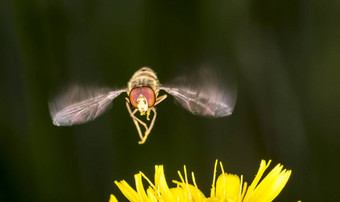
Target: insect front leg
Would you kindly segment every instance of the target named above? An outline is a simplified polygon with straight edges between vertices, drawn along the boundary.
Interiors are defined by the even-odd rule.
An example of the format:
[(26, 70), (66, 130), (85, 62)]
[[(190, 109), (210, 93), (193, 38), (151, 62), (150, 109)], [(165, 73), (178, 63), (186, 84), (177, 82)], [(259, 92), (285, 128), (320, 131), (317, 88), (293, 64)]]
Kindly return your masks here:
[[(145, 129), (146, 133), (145, 131), (146, 134), (148, 130), (147, 124), (146, 124), (142, 121), (139, 119), (134, 115), (138, 110), (136, 109), (132, 112), (130, 108), (128, 99), (127, 98), (126, 106), (131, 117), (136, 127), (138, 132), (141, 139), (142, 141), (144, 138), (144, 136), (143, 136), (140, 128), (139, 123), (143, 125)], [(138, 144), (142, 144), (146, 141), (144, 140), (143, 143), (138, 142), (140, 143)]]
[(167, 98), (167, 94), (165, 94), (156, 98), (156, 101), (154, 105), (155, 106)]
[[(139, 144), (143, 144), (145, 142), (153, 127), (156, 119), (157, 114), (156, 109), (157, 108), (153, 107), (149, 110), (152, 110), (154, 114), (150, 125), (148, 129), (145, 131), (145, 135), (144, 136), (141, 140), (140, 142), (139, 140)], [(165, 94), (161, 96), (156, 98), (156, 102), (155, 102), (154, 106), (158, 104), (163, 101), (163, 100), (167, 98), (167, 94)]]

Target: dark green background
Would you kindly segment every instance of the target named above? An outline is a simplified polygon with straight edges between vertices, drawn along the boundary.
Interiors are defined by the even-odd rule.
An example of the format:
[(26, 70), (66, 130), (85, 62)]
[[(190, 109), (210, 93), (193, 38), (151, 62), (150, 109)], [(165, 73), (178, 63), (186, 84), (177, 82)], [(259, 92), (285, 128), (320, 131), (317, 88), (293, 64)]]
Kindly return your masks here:
[[(339, 198), (339, 139), (340, 88), (339, 84), (340, 46), (340, 10), (339, 1), (305, 0), (263, 0), (183, 1), (47, 0), (3, 0), (0, 4), (0, 77), (1, 81), (0, 118), (0, 201), (107, 201), (111, 193), (122, 197), (113, 180), (125, 179), (134, 186), (133, 174), (141, 170), (153, 180), (154, 164), (164, 164), (168, 182), (172, 187), (171, 179), (179, 179), (176, 171), (187, 165), (188, 170), (195, 172), (197, 184), (205, 194), (209, 196), (215, 158), (221, 160), (226, 171), (244, 176), (245, 181), (251, 182), (258, 168), (261, 159), (273, 159), (272, 167), (279, 162), (294, 172), (277, 201), (333, 201)], [(220, 119), (208, 119), (194, 116), (176, 105), (171, 97), (157, 107), (158, 115), (154, 129), (145, 145), (138, 145), (138, 134), (126, 110), (124, 96), (117, 97), (110, 111), (93, 122), (75, 127), (56, 127), (52, 125), (48, 110), (48, 101), (69, 83), (101, 84), (113, 87), (124, 87), (134, 72), (142, 66), (151, 66), (158, 74), (160, 80), (164, 83), (183, 73), (195, 71), (201, 63), (209, 63), (222, 72), (221, 78), (234, 78), (238, 85), (238, 98), (233, 116)]]

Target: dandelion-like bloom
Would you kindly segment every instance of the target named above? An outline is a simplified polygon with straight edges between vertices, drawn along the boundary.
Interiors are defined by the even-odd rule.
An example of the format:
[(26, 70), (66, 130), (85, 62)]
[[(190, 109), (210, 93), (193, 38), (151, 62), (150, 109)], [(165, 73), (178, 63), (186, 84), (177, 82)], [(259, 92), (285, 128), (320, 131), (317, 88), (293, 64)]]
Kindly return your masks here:
[[(213, 181), (211, 190), (210, 197), (207, 197), (198, 189), (193, 172), (191, 172), (193, 184), (189, 184), (185, 165), (184, 167), (184, 178), (180, 171), (178, 171), (180, 181), (172, 180), (178, 186), (174, 188), (169, 188), (166, 181), (164, 173), (164, 169), (162, 165), (156, 165), (155, 168), (154, 184), (141, 172), (135, 175), (136, 191), (124, 180), (114, 182), (129, 201), (150, 201), (154, 202), (161, 201), (202, 201), (206, 202), (213, 201), (243, 202), (264, 201), (270, 201), (274, 200), (284, 187), (288, 180), (291, 174), (291, 170), (283, 169), (282, 165), (278, 164), (261, 180), (263, 174), (271, 162), (266, 163), (263, 159), (260, 164), (260, 167), (252, 183), (247, 188), (247, 183), (243, 181), (243, 176), (240, 177), (236, 175), (225, 173), (223, 169), (222, 163), (220, 163), (222, 174), (216, 179), (217, 160), (214, 169)], [(142, 177), (149, 183), (149, 187), (145, 191), (142, 181)], [(118, 200), (112, 194), (109, 202), (114, 202)]]

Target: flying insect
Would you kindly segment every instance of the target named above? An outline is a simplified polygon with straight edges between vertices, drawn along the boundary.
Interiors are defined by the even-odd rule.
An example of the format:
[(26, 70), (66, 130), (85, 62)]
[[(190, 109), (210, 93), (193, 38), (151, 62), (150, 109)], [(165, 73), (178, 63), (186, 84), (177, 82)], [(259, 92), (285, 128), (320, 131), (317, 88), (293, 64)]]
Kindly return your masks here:
[[(113, 100), (123, 92), (127, 92), (126, 103), (127, 109), (137, 129), (140, 139), (139, 144), (144, 144), (154, 125), (157, 114), (155, 106), (162, 102), (167, 98), (167, 94), (160, 95), (160, 90), (172, 95), (181, 106), (193, 114), (208, 117), (224, 117), (232, 114), (236, 98), (233, 92), (228, 91), (227, 88), (220, 83), (218, 77), (209, 70), (200, 70), (195, 74), (177, 79), (173, 84), (165, 85), (161, 85), (155, 72), (150, 67), (143, 67), (135, 72), (127, 84), (127, 88), (113, 90), (109, 88), (86, 87), (74, 86), (68, 89), (65, 93), (49, 103), (49, 108), (53, 124), (57, 126), (70, 126), (78, 124), (82, 124), (93, 120), (109, 109)], [(137, 111), (142, 116), (146, 115), (146, 120), (150, 122), (150, 115), (153, 113), (151, 121), (149, 125), (136, 116)], [(145, 130), (143, 135), (140, 125), (143, 126)]]

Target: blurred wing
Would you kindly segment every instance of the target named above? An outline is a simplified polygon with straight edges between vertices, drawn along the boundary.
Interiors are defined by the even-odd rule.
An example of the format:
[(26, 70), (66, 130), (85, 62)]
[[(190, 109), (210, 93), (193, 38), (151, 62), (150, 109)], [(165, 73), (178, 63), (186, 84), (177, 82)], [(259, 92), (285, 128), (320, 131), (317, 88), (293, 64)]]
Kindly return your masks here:
[(73, 86), (63, 95), (59, 97), (54, 101), (49, 103), (49, 108), (52, 120), (54, 125), (59, 126), (68, 126), (85, 123), (92, 120), (96, 118), (104, 112), (108, 110), (111, 105), (111, 101), (126, 90), (111, 90), (103, 88), (82, 88), (78, 86)]
[(161, 89), (165, 91), (174, 97), (177, 102), (183, 107), (192, 113), (196, 115), (211, 117), (222, 117), (226, 116), (231, 115), (235, 104), (236, 98), (236, 89), (231, 86), (224, 85), (214, 72), (208, 69), (200, 69), (197, 73), (190, 76), (180, 78), (176, 80), (174, 85), (169, 85), (169, 87), (161, 87)]

